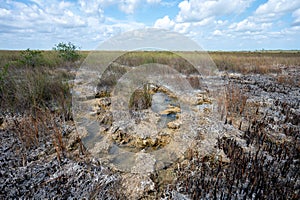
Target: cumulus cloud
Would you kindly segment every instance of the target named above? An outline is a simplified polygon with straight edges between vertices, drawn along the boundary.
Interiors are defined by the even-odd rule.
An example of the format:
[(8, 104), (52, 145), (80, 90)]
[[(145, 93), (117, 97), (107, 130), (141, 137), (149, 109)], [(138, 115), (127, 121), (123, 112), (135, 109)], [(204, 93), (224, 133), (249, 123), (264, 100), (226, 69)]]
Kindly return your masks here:
[(247, 7), (249, 7), (253, 0), (233, 0), (229, 2), (226, 0), (193, 0), (187, 1), (189, 0), (185, 0), (180, 3), (179, 4), (178, 6), (180, 10), (176, 18), (176, 21), (181, 22), (189, 22), (200, 21), (206, 18), (219, 16), (228, 14), (239, 13), (243, 12)]
[[(260, 4), (256, 10), (249, 9), (254, 0), (178, 0), (174, 1), (164, 0), (81, 0), (74, 1), (70, 0), (61, 1), (57, 0), (29, 0), (15, 1), (7, 0), (0, 3), (0, 32), (3, 39), (0, 42), (0, 47), (3, 48), (16, 46), (20, 43), (24, 44), (24, 49), (32, 46), (27, 46), (35, 42), (39, 45), (45, 43), (42, 47), (49, 48), (46, 44), (51, 45), (61, 41), (69, 41), (81, 43), (83, 48), (89, 48), (94, 47), (100, 42), (119, 33), (130, 30), (146, 27), (146, 24), (154, 23), (152, 27), (166, 29), (178, 32), (202, 42), (211, 41), (215, 40), (215, 45), (219, 45), (220, 40), (228, 42), (232, 39), (235, 44), (238, 40), (270, 40), (274, 38), (280, 39), (288, 37), (295, 37), (293, 44), (299, 43), (300, 21), (300, 1), (290, 0), (269, 0)], [(142, 16), (139, 10), (143, 11), (149, 8), (153, 8), (157, 9), (150, 17), (146, 16)], [(139, 23), (134, 20), (140, 21)]]
[(147, 0), (147, 3), (153, 4), (160, 3), (162, 1), (160, 0)]
[(170, 20), (169, 16), (164, 16), (163, 18), (157, 19), (154, 25), (155, 28), (169, 29), (169, 30), (173, 28), (175, 24), (176, 23), (172, 20)]
[(126, 13), (127, 14), (133, 14), (135, 10), (138, 6), (138, 5), (140, 2), (140, 0), (122, 0), (120, 4), (119, 5), (120, 10)]
[(102, 2), (103, 4), (102, 0), (98, 1), (100, 0), (91, 0), (87, 1), (83, 0), (79, 0), (78, 2), (80, 6), (80, 10), (85, 13), (88, 14), (102, 14), (103, 12), (102, 5), (103, 7)]
[(144, 3), (151, 4), (157, 4), (161, 2), (161, 0), (125, 0), (119, 1), (117, 0), (113, 2), (116, 4), (118, 4), (120, 10), (125, 13), (128, 14), (134, 14), (134, 13), (139, 6)]
[(252, 16), (256, 18), (256, 21), (261, 22), (273, 22), (279, 19), (283, 16), (286, 15), (290, 15), (295, 11), (300, 8), (300, 1), (288, 0), (270, 0), (265, 3), (260, 5), (256, 10)]
[(174, 30), (175, 31), (182, 34), (186, 34), (190, 33), (190, 29), (192, 24), (190, 23), (177, 23), (176, 25), (175, 23)]
[(7, 29), (12, 28), (27, 29), (31, 28), (38, 32), (51, 27), (78, 28), (91, 25), (105, 25), (105, 21), (112, 23), (117, 24), (118, 20), (106, 17), (104, 11), (105, 8), (112, 5), (117, 7), (123, 12), (127, 14), (132, 14), (141, 2), (152, 4), (159, 3), (161, 0), (125, 0), (121, 1), (113, 0), (93, 0), (89, 1), (79, 0), (78, 2), (64, 1), (57, 1), (59, 0), (50, 1), (33, 0), (26, 2), (10, 1), (6, 1), (5, 4), (0, 5), (0, 23), (3, 31), (5, 26)]
[(260, 31), (265, 30), (271, 27), (272, 25), (272, 23), (255, 23), (255, 21), (251, 19), (253, 18), (247, 18), (249, 19), (245, 19), (237, 23), (234, 23), (229, 26), (229, 29), (232, 29), (236, 31)]
[(214, 36), (222, 36), (223, 35), (222, 31), (218, 30), (216, 30), (211, 34)]
[(186, 34), (190, 32), (190, 29), (192, 24), (190, 23), (177, 23), (170, 19), (169, 16), (165, 16), (162, 18), (157, 19), (155, 23), (154, 24), (154, 28), (158, 28), (170, 30), (183, 34)]
[(11, 13), (11, 11), (4, 8), (0, 8), (0, 17), (6, 17), (10, 15)]
[(300, 8), (298, 9), (297, 10), (293, 12), (292, 16), (295, 18), (292, 25), (295, 26), (300, 26)]
[(255, 12), (257, 14), (265, 14), (276, 13), (277, 15), (280, 14), (293, 11), (299, 8), (300, 6), (300, 1), (292, 0), (268, 0), (267, 2), (259, 6)]
[(71, 3), (63, 2), (57, 2), (53, 1), (53, 3), (49, 4), (43, 4), (37, 1), (35, 1), (39, 4), (27, 4), (19, 2), (10, 2), (9, 6), (10, 10), (6, 11), (10, 14), (7, 19), (0, 17), (0, 25), (5, 25), (9, 27), (29, 29), (27, 28), (33, 28), (38, 31), (51, 26), (76, 27), (80, 27), (85, 25), (85, 20), (80, 16), (74, 13), (71, 10), (67, 9), (73, 5)]
[[(35, 43), (39, 44), (44, 48), (50, 48), (42, 45), (43, 41), (52, 45), (60, 41), (88, 41), (92, 44), (95, 40), (99, 42), (121, 32), (145, 26), (141, 23), (137, 23), (133, 21), (129, 21), (117, 20), (105, 17), (104, 10), (105, 6), (115, 5), (118, 9), (118, 1), (112, 0), (98, 0), (73, 2), (65, 1), (49, 1), (33, 0), (28, 2), (6, 1), (5, 4), (0, 5), (0, 31), (6, 42), (5, 46), (8, 46), (14, 42), (11, 41), (19, 41), (15, 43), (26, 43), (26, 41), (32, 41), (32, 36), (36, 37), (32, 44)], [(0, 46), (4, 46), (3, 44), (4, 40), (0, 42)], [(86, 44), (87, 46), (91, 46), (91, 44)], [(82, 47), (86, 47), (84, 43)]]
[(252, 35), (253, 38), (260, 38), (260, 39), (264, 38), (269, 37), (269, 39), (273, 38), (280, 37), (280, 35), (286, 35), (292, 33), (291, 31), (287, 31), (291, 28), (287, 28), (280, 30), (280, 29), (275, 31), (274, 27), (280, 28), (284, 23), (287, 24), (287, 21), (280, 21), (281, 17), (285, 15), (289, 15), (295, 18), (292, 25), (296, 26), (300, 25), (300, 2), (291, 0), (270, 0), (265, 3), (260, 5), (251, 16), (249, 16), (239, 22), (234, 22), (228, 26), (228, 32), (239, 32), (249, 38)]

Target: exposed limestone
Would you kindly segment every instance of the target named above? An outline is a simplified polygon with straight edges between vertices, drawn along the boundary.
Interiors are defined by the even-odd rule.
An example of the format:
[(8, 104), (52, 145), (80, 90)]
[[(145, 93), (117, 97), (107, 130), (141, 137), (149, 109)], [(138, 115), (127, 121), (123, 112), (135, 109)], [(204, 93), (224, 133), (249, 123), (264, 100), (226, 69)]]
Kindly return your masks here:
[(142, 198), (149, 195), (149, 193), (153, 192), (155, 189), (155, 185), (153, 181), (149, 178), (147, 174), (142, 175), (140, 174), (129, 174), (127, 173), (122, 176), (121, 184), (125, 195), (128, 199), (133, 199), (133, 200)]
[(131, 172), (134, 173), (144, 174), (154, 172), (155, 168), (156, 159), (150, 154), (144, 153), (145, 152), (140, 152), (135, 155), (136, 157), (135, 161), (136, 161), (134, 166), (132, 167)]
[(181, 112), (181, 109), (179, 107), (175, 106), (168, 105), (170, 106), (165, 110), (159, 113), (162, 115), (176, 114)]
[(133, 148), (139, 150), (146, 148), (156, 149), (163, 147), (167, 145), (171, 139), (172, 134), (169, 130), (167, 134), (163, 131), (167, 131), (164, 129), (160, 130), (157, 126), (157, 124), (160, 119), (158, 115), (150, 110), (144, 110), (143, 113), (148, 115), (142, 117), (142, 121), (138, 123), (131, 122), (125, 123), (127, 122), (114, 122), (113, 127), (109, 130), (108, 134), (111, 135), (111, 139), (118, 144), (120, 144), (126, 147)]
[(170, 97), (175, 99), (178, 98), (175, 94), (166, 88), (164, 87), (158, 87), (154, 90), (158, 92), (163, 92), (164, 93)]
[(176, 129), (180, 128), (181, 122), (178, 120), (174, 121), (172, 121), (167, 124), (167, 127), (171, 129)]
[(199, 93), (201, 94), (197, 94), (196, 99), (197, 97), (195, 104), (196, 105), (208, 104), (212, 104), (212, 100), (208, 95), (204, 93)]

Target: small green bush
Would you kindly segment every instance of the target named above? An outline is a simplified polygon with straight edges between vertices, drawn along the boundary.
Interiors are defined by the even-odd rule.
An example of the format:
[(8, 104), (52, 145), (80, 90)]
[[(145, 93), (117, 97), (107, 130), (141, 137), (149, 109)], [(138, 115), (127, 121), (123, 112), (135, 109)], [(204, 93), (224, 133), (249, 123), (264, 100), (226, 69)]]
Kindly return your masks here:
[(57, 51), (60, 57), (65, 61), (72, 62), (76, 61), (80, 58), (80, 54), (78, 52), (79, 47), (70, 42), (67, 43), (61, 42), (54, 47), (53, 50)]
[(43, 63), (43, 59), (42, 52), (38, 50), (30, 50), (29, 48), (26, 50), (21, 52), (21, 56), (19, 60), (21, 63), (22, 64), (28, 67), (29, 66), (34, 67), (42, 64)]

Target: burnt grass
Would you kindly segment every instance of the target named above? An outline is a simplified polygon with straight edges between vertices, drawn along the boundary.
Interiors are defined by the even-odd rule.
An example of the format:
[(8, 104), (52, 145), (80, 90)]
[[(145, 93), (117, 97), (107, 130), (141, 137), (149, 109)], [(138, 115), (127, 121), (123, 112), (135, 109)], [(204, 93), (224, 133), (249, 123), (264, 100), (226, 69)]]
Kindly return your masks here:
[[(240, 77), (233, 77), (229, 79), (230, 83), (241, 88), (248, 97), (258, 97), (267, 99), (272, 102), (263, 109), (263, 103), (256, 107), (251, 116), (244, 114), (238, 118), (246, 117), (248, 122), (246, 127), (241, 128), (241, 124), (235, 127), (240, 129), (241, 137), (232, 137), (228, 135), (218, 138), (217, 147), (223, 150), (231, 162), (225, 162), (221, 159), (213, 155), (202, 156), (198, 155), (196, 151), (192, 151), (194, 155), (191, 157), (190, 164), (177, 170), (178, 177), (176, 183), (172, 184), (168, 190), (167, 197), (174, 197), (174, 193), (169, 191), (176, 190), (182, 194), (186, 194), (193, 199), (300, 199), (300, 134), (299, 85), (290, 85), (279, 81), (273, 77), (269, 76), (253, 75), (245, 75)], [(292, 80), (299, 76), (299, 69), (292, 71), (297, 73), (289, 75)], [(232, 127), (232, 119), (225, 119), (225, 123)]]
[(290, 134), (296, 142), (277, 144), (267, 137), (260, 127), (267, 126), (262, 122), (253, 122), (250, 129), (245, 134), (248, 143), (255, 143), (256, 149), (252, 154), (246, 153), (236, 140), (225, 137), (219, 139), (218, 144), (218, 148), (223, 149), (225, 153), (230, 159), (230, 163), (222, 163), (222, 161), (215, 161), (208, 157), (199, 158), (195, 156), (190, 167), (178, 172), (180, 179), (179, 185), (181, 193), (189, 194), (194, 199), (205, 198), (212, 199), (299, 199), (299, 191), (300, 187), (299, 178), (299, 130)]
[[(122, 199), (121, 194), (116, 193), (115, 189), (119, 183), (118, 180), (119, 175), (113, 173), (108, 169), (100, 165), (98, 161), (91, 158), (80, 148), (80, 140), (73, 140), (71, 147), (75, 150), (66, 149), (62, 148), (67, 146), (68, 136), (75, 127), (66, 125), (59, 130), (63, 140), (61, 146), (56, 142), (57, 138), (55, 127), (51, 127), (51, 125), (47, 124), (47, 131), (42, 131), (39, 125), (39, 137), (32, 140), (28, 139), (24, 140), (19, 134), (20, 132), (16, 123), (22, 123), (22, 117), (9, 118), (14, 124), (9, 126), (6, 130), (1, 130), (0, 135), (1, 139), (0, 146), (0, 199), (70, 199), (82, 197), (101, 199)], [(62, 124), (59, 117), (54, 120), (59, 124)]]

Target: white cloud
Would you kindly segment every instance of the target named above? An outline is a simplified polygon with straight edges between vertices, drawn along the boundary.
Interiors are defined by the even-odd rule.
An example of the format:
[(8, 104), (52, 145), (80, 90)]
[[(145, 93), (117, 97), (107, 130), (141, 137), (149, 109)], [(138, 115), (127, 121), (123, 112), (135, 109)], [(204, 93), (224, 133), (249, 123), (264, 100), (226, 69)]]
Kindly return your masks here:
[(300, 1), (294, 0), (269, 0), (264, 4), (260, 5), (255, 12), (257, 14), (262, 14), (262, 15), (266, 14), (275, 13), (278, 15), (284, 13), (290, 12), (295, 10), (299, 8), (300, 6)]
[(100, 6), (102, 2), (97, 0), (91, 0), (87, 1), (83, 0), (79, 0), (78, 2), (80, 6), (80, 10), (85, 13), (90, 14), (97, 14), (99, 10), (102, 10), (101, 6)]
[(160, 0), (147, 0), (147, 3), (153, 4), (160, 3), (162, 1)]
[(215, 30), (212, 34), (215, 36), (222, 36), (223, 35), (222, 31), (218, 30)]
[(55, 16), (49, 17), (52, 18), (53, 22), (56, 22), (58, 26), (59, 25), (62, 25), (66, 27), (72, 28), (73, 27), (78, 27), (83, 26), (87, 23), (86, 22), (81, 16), (77, 15), (75, 15), (72, 11), (68, 10), (65, 10), (62, 15), (54, 17)]
[(84, 0), (78, 0), (79, 5), (81, 10), (86, 13), (93, 14), (97, 13), (99, 9), (103, 10), (105, 8), (109, 6), (114, 5), (118, 6), (121, 11), (123, 12), (132, 14), (141, 2), (144, 1), (148, 3), (153, 3), (158, 0), (150, 0), (149, 2), (145, 0), (88, 0), (90, 1)]
[[(256, 10), (254, 13), (253, 17), (255, 17), (257, 22), (275, 22), (285, 15), (290, 15), (300, 8), (300, 1), (290, 0), (270, 0), (265, 3), (260, 5)], [(295, 24), (295, 23), (296, 22), (292, 23)]]
[(200, 21), (194, 22), (179, 22), (175, 20), (170, 19), (168, 15), (167, 15), (162, 18), (157, 19), (154, 24), (155, 29), (156, 28), (159, 28), (171, 30), (182, 34), (188, 35), (195, 34), (192, 30), (196, 28), (197, 29), (201, 28), (199, 27), (204, 27), (208, 25), (213, 23), (213, 17), (206, 18)]
[(193, 0), (187, 1), (189, 0), (185, 0), (180, 3), (179, 4), (178, 6), (180, 10), (176, 18), (176, 21), (181, 22), (189, 22), (200, 21), (204, 19), (209, 17), (213, 17), (220, 16), (228, 14), (239, 13), (243, 12), (247, 7), (249, 7), (253, 0), (231, 0), (229, 3), (228, 0)]
[[(0, 3), (0, 31), (1, 37), (0, 48), (18, 47), (20, 43), (27, 48), (41, 45), (42, 48), (51, 48), (53, 44), (62, 41), (71, 41), (85, 48), (95, 47), (101, 41), (122, 32), (145, 27), (145, 23), (153, 23), (153, 27), (166, 29), (182, 33), (209, 47), (213, 43), (215, 48), (222, 49), (221, 45), (228, 45), (232, 48), (238, 48), (239, 44), (249, 45), (254, 48), (256, 44), (265, 45), (267, 40), (270, 44), (289, 39), (291, 47), (299, 47), (300, 19), (300, 2), (296, 0), (270, 0), (258, 6), (257, 10), (248, 9), (254, 0), (178, 0), (174, 1), (160, 0), (79, 0), (66, 0), (62, 1), (56, 0), (27, 0), (17, 1), (5, 0)], [(140, 18), (141, 12), (150, 8), (157, 8), (159, 12), (153, 12), (153, 16)], [(155, 14), (163, 14), (162, 17), (155, 18)], [(130, 15), (122, 19), (125, 14)], [(141, 22), (136, 23), (135, 19)]]
[[(280, 20), (283, 15), (294, 13), (291, 15), (295, 18), (293, 24), (295, 26), (300, 25), (300, 1), (284, 0), (270, 0), (265, 3), (260, 5), (253, 14), (252, 16), (249, 16), (239, 22), (234, 22), (227, 27), (227, 32), (235, 35), (241, 37), (251, 38), (255, 40), (258, 39), (267, 39), (283, 37), (283, 35), (287, 35), (289, 33), (288, 29), (283, 30), (282, 28), (287, 25), (287, 21)], [(277, 29), (275, 32), (275, 26)]]
[(300, 8), (298, 9), (297, 10), (293, 12), (292, 16), (295, 18), (293, 22), (293, 26), (300, 26)]
[(154, 25), (155, 28), (169, 29), (173, 29), (174, 25), (175, 27), (175, 22), (172, 20), (170, 20), (169, 16), (164, 16), (163, 18), (157, 19)]
[[(35, 0), (30, 2), (23, 2), (6, 1), (6, 5), (0, 5), (0, 32), (5, 39), (6, 43), (5, 46), (10, 46), (10, 48), (14, 48), (11, 44), (19, 45), (16, 43), (29, 44), (34, 48), (35, 44), (39, 44), (44, 48), (49, 48), (49, 46), (42, 45), (43, 41), (47, 41), (48, 45), (53, 45), (58, 42), (63, 41), (70, 41), (74, 42), (79, 41), (88, 43), (80, 45), (86, 48), (89, 47), (94, 47), (101, 41), (121, 32), (144, 27), (143, 23), (138, 23), (130, 21), (126, 21), (118, 19), (106, 18), (102, 9), (102, 6), (107, 6), (112, 5), (118, 1), (97, 0), (73, 3), (65, 1), (43, 1)], [(2, 41), (0, 45), (4, 46)], [(25, 48), (23, 46), (18, 48)]]
[(191, 23), (177, 23), (176, 25), (175, 23), (174, 30), (175, 31), (182, 34), (186, 34), (190, 33)]
[(218, 25), (223, 25), (228, 23), (228, 22), (226, 19), (225, 21), (221, 20), (215, 20), (214, 23)]
[(254, 19), (252, 18), (248, 18), (236, 23), (234, 23), (229, 26), (229, 30), (230, 29), (237, 31), (260, 31), (265, 30), (271, 27), (272, 25), (272, 23), (256, 23)]
[(4, 8), (0, 8), (0, 17), (4, 17), (10, 15), (11, 13), (11, 11)]
[(200, 21), (194, 22), (192, 23), (194, 27), (195, 26), (199, 26), (197, 27), (202, 26), (206, 26), (213, 23), (213, 21), (214, 17), (208, 17)]
[(143, 3), (152, 4), (156, 4), (160, 3), (160, 0), (124, 0), (118, 1), (116, 0), (115, 3), (118, 4), (120, 10), (125, 13), (128, 14), (134, 14), (134, 13), (139, 6)]
[(133, 14), (135, 10), (138, 6), (138, 5), (140, 2), (140, 0), (122, 0), (120, 4), (119, 5), (120, 10), (127, 14)]

